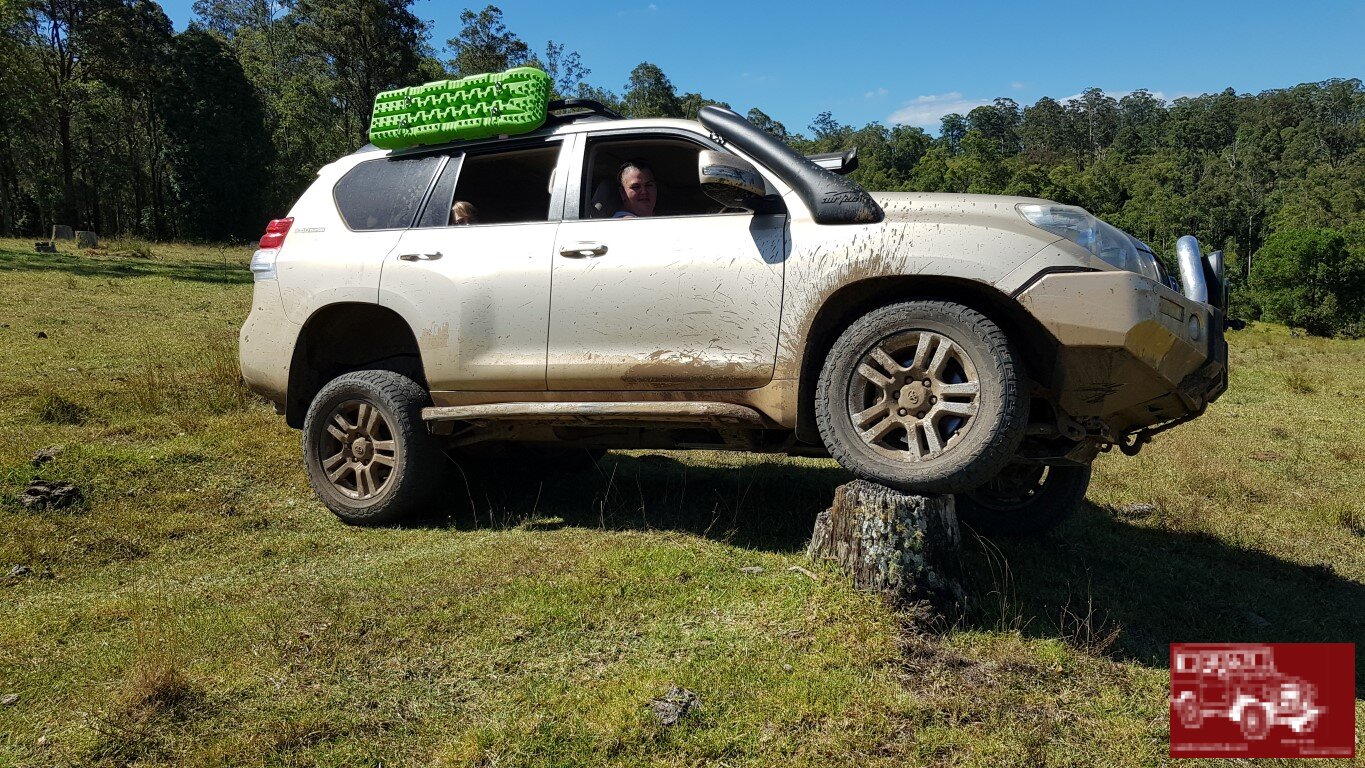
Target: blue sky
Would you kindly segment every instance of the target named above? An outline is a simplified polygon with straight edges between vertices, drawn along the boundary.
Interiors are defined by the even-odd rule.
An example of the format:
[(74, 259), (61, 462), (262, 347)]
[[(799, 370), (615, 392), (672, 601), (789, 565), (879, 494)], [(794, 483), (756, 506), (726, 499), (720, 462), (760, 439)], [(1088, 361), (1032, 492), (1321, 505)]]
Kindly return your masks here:
[[(1253, 92), (1333, 77), (1365, 77), (1365, 2), (1152, 2), (1008, 2), (710, 3), (667, 0), (579, 3), (500, 1), (506, 26), (539, 51), (550, 38), (580, 53), (594, 84), (620, 92), (632, 68), (644, 59), (659, 65), (681, 93), (694, 90), (744, 111), (756, 106), (800, 133), (820, 111), (829, 110), (839, 122), (860, 126), (874, 120), (936, 128), (940, 117), (1005, 95), (1027, 106), (1043, 96), (1066, 98), (1094, 86), (1116, 95), (1143, 87), (1168, 99), (1230, 88)], [(460, 2), (415, 0), (416, 15), (433, 22), (431, 42), (438, 49), (459, 30)], [(192, 0), (164, 0), (163, 5), (179, 30), (190, 21)]]

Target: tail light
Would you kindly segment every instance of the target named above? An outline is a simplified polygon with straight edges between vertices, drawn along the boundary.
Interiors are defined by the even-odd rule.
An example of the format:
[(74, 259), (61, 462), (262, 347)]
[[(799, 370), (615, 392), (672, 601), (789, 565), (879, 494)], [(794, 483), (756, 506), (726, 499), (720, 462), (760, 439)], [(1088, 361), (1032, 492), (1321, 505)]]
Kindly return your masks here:
[(265, 233), (259, 241), (258, 247), (262, 249), (275, 249), (281, 246), (294, 220), (292, 217), (273, 220), (267, 225)]
[(276, 259), (279, 250), (294, 220), (291, 216), (286, 218), (273, 220), (268, 224), (265, 232), (259, 241), (258, 249), (253, 255), (250, 265), (250, 269), (256, 281), (274, 279), (276, 276)]

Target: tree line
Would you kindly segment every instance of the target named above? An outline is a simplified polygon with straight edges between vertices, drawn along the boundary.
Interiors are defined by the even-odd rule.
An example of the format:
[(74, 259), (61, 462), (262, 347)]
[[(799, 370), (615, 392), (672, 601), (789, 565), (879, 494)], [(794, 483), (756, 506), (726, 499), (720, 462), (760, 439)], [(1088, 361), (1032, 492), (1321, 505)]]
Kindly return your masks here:
[[(151, 0), (16, 0), (0, 7), (0, 233), (38, 236), (57, 222), (112, 235), (215, 241), (254, 238), (302, 192), (319, 168), (365, 143), (372, 100), (380, 90), (530, 64), (550, 73), (557, 96), (593, 97), (629, 116), (692, 117), (712, 99), (680, 89), (653, 63), (639, 63), (618, 92), (593, 83), (581, 55), (552, 40), (535, 47), (507, 28), (496, 5), (461, 13), (461, 30), (439, 50), (432, 45), (430, 25), (413, 13), (413, 0), (196, 0), (190, 28), (177, 34), (162, 8)], [(1238, 314), (1289, 322), (1319, 333), (1360, 330), (1365, 309), (1365, 89), (1359, 79), (1337, 79), (1250, 94), (1227, 91), (1168, 102), (1143, 89), (1117, 98), (1095, 88), (1067, 101), (1045, 98), (1026, 106), (1007, 98), (943, 119), (937, 137), (917, 127), (874, 122), (855, 128), (824, 112), (798, 133), (754, 107), (747, 118), (804, 153), (858, 148), (861, 165), (853, 177), (869, 189), (1018, 194), (1080, 205), (1170, 255), (1177, 237), (1189, 233), (1228, 254)]]

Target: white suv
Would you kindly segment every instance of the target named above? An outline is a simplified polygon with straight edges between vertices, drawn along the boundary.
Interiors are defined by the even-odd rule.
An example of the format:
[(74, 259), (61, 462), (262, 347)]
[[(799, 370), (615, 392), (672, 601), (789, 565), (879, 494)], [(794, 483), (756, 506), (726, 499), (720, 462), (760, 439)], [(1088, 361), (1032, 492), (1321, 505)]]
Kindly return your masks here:
[[(391, 151), (367, 147), (325, 167), (286, 218), (272, 222), (253, 260), (256, 295), (240, 337), (242, 375), (302, 432), (310, 481), (325, 504), (347, 522), (386, 522), (431, 502), (443, 464), (441, 453), (489, 442), (608, 448), (707, 448), (833, 456), (856, 475), (903, 490), (959, 494), (959, 512), (986, 531), (1027, 532), (1052, 526), (1083, 498), (1093, 457), (1114, 444), (1133, 453), (1154, 433), (1200, 414), (1226, 387), (1222, 260), (1200, 254), (1193, 237), (1181, 240), (1181, 282), (1167, 275), (1148, 246), (1076, 208), (1035, 199), (949, 194), (870, 194), (843, 176), (856, 156), (805, 158), (727, 109), (706, 107), (699, 120), (622, 120), (599, 105), (577, 103), (530, 135)], [(622, 163), (642, 158), (650, 165), (658, 187), (655, 216), (618, 217)], [(452, 207), (463, 200), (477, 213), (470, 225), (452, 225)]]

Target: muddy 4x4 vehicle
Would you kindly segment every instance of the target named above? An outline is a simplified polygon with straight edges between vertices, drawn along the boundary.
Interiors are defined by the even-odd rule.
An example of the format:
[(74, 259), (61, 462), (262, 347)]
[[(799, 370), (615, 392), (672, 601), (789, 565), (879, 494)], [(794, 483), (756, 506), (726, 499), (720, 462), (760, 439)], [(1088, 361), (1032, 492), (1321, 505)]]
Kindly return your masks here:
[[(348, 522), (387, 522), (432, 500), (448, 452), (493, 442), (543, 455), (546, 445), (584, 448), (698, 448), (831, 455), (856, 475), (905, 491), (959, 494), (959, 513), (979, 528), (1000, 532), (1036, 531), (1053, 525), (1083, 498), (1096, 454), (1116, 444), (1131, 454), (1154, 433), (1199, 415), (1226, 387), (1222, 265), (1188, 237), (1180, 241), (1181, 284), (1167, 274), (1149, 247), (1080, 209), (1037, 199), (955, 194), (870, 194), (843, 176), (849, 157), (805, 158), (726, 108), (706, 107), (697, 121), (623, 119), (589, 104), (524, 135), (395, 150), (366, 147), (325, 167), (286, 217), (271, 223), (253, 260), (255, 302), (240, 335), (242, 375), (303, 433), (303, 451), (312, 485), (329, 508)], [(635, 158), (646, 158), (658, 185), (655, 216), (620, 219), (619, 169)], [(476, 224), (452, 226), (452, 204), (472, 203)]]

